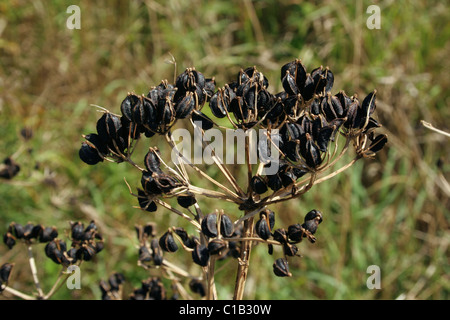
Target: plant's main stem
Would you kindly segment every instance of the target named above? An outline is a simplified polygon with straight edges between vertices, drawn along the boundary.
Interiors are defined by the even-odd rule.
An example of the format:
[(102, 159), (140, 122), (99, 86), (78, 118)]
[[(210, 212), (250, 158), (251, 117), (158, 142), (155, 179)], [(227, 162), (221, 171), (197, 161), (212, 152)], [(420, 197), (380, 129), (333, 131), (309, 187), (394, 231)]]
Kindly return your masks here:
[[(238, 264), (235, 287), (234, 295), (233, 300), (242, 300), (243, 296), (248, 273), (250, 257), (252, 246), (252, 241), (247, 240), (241, 242), (241, 251), (240, 258)], [(242, 238), (248, 238), (253, 236), (254, 221), (254, 217), (250, 217), (250, 218), (244, 221), (243, 232)]]

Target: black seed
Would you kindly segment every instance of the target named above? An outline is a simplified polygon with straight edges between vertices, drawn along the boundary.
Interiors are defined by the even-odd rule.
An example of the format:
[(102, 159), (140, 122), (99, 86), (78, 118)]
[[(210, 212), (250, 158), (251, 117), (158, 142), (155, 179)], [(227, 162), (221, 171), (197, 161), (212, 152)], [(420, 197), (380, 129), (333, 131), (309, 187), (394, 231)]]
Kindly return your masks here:
[(82, 161), (89, 165), (94, 165), (98, 163), (103, 161), (103, 159), (99, 154), (97, 150), (89, 145), (85, 142), (83, 142), (81, 147), (79, 151), (79, 156)]
[(214, 239), (208, 243), (208, 250), (210, 255), (221, 255), (227, 248), (227, 241), (225, 241), (221, 239)]
[(203, 219), (201, 223), (201, 228), (203, 233), (208, 237), (212, 238), (217, 237), (217, 216), (214, 212), (210, 214), (206, 215)]
[(185, 230), (186, 229), (184, 229), (180, 227), (175, 227), (177, 228), (173, 228), (173, 231), (179, 236), (183, 243), (187, 243), (185, 242), (189, 241), (189, 236)]
[(135, 107), (139, 102), (140, 100), (138, 96), (134, 94), (128, 94), (126, 98), (122, 101), (121, 106), (121, 111), (123, 116), (131, 122), (133, 121), (133, 111)]
[(194, 110), (191, 115), (192, 116), (192, 120), (196, 125), (201, 126), (202, 130), (206, 131), (214, 127), (214, 123), (211, 119), (201, 112), (196, 110)]
[(159, 186), (154, 178), (153, 179), (152, 173), (148, 172), (149, 171), (144, 171), (142, 174), (141, 180), (141, 184), (145, 192), (151, 195), (156, 194), (161, 194), (162, 192), (161, 188)]
[(149, 212), (154, 212), (157, 210), (157, 206), (155, 202), (147, 197), (147, 195), (144, 190), (138, 189), (138, 201), (141, 209), (142, 209)]
[(198, 238), (194, 236), (190, 236), (184, 243), (185, 246), (191, 249), (195, 248), (196, 245), (198, 241)]
[(256, 222), (255, 226), (255, 230), (258, 236), (264, 240), (266, 240), (270, 238), (271, 234), (270, 228), (268, 224), (268, 222), (265, 216), (261, 216), (261, 218)]
[(79, 222), (72, 222), (71, 225), (71, 236), (72, 240), (77, 240), (81, 241), (84, 237), (84, 227), (83, 223)]
[(367, 117), (373, 114), (376, 108), (376, 90), (374, 90), (374, 91), (367, 95), (364, 99), (361, 105), (362, 113), (364, 117)]
[(328, 145), (329, 142), (334, 132), (335, 128), (336, 127), (327, 126), (322, 128), (319, 131), (317, 139), (317, 145), (320, 151), (325, 152), (327, 151)]
[(311, 75), (309, 74), (308, 74), (305, 81), (305, 85), (304, 85), (303, 89), (300, 89), (302, 96), (303, 97), (305, 101), (309, 101), (314, 95), (315, 91), (315, 84), (313, 79)]
[(22, 239), (24, 236), (24, 227), (20, 224), (14, 222), (12, 223), (11, 223), (8, 229), (8, 232), (12, 233), (16, 239)]
[(176, 116), (177, 119), (183, 119), (187, 117), (191, 114), (194, 109), (196, 105), (196, 103), (194, 95), (192, 92), (188, 92), (185, 96), (178, 101), (175, 106)]
[(285, 243), (283, 245), (283, 251), (286, 256), (295, 256), (297, 254), (298, 250), (297, 246), (295, 244)]
[(38, 239), (40, 236), (44, 229), (44, 228), (41, 224), (33, 226), (33, 227), (28, 237), (26, 238), (31, 239)]
[(302, 241), (303, 237), (305, 237), (305, 229), (299, 224), (293, 224), (295, 225), (290, 225), (288, 228), (288, 237), (291, 241), (298, 242)]
[(95, 223), (95, 221), (91, 220), (93, 221), (90, 221), (89, 225), (86, 227), (85, 232), (96, 231), (97, 231), (97, 227)]
[(16, 243), (16, 240), (12, 234), (8, 232), (3, 237), (3, 241), (9, 249), (12, 249)]
[(281, 243), (287, 243), (288, 239), (287, 238), (287, 234), (285, 229), (281, 228), (277, 229), (273, 232), (273, 239)]
[(96, 129), (97, 127), (97, 133), (100, 138), (106, 143), (108, 143), (112, 140), (116, 140), (120, 137), (119, 131), (121, 127), (121, 122), (119, 117), (108, 112), (105, 112), (102, 116), (97, 122)]
[(39, 242), (47, 242), (51, 241), (57, 237), (58, 236), (58, 232), (56, 228), (54, 227), (45, 227), (39, 237)]
[(162, 236), (161, 237), (159, 241), (159, 244), (162, 250), (169, 252), (175, 252), (178, 250), (178, 246), (175, 241), (171, 232), (169, 231), (168, 231)]
[(150, 148), (146, 155), (144, 159), (144, 163), (147, 169), (150, 173), (155, 173), (159, 174), (163, 172), (161, 171), (160, 167), (160, 163), (161, 164), (159, 156), (160, 156), (160, 152), (158, 148), (154, 147), (156, 148)]
[(314, 210), (312, 210), (306, 214), (305, 217), (304, 223), (302, 225), (303, 228), (308, 231), (312, 234), (315, 234), (318, 228), (318, 226), (322, 221), (322, 215), (320, 211)]
[(220, 118), (224, 118), (227, 114), (226, 110), (228, 109), (228, 104), (224, 100), (223, 92), (224, 91), (220, 90), (215, 93), (211, 97), (209, 105), (212, 113), (215, 117)]
[(385, 146), (388, 141), (387, 137), (385, 134), (381, 134), (377, 136), (372, 140), (372, 141), (369, 148), (372, 152), (378, 152)]
[(306, 143), (301, 143), (300, 146), (300, 150), (301, 154), (305, 161), (308, 166), (312, 168), (317, 168), (315, 167), (319, 166), (322, 161), (319, 148), (313, 141), (311, 137), (307, 134), (307, 138)]
[(161, 248), (159, 245), (159, 241), (156, 239), (152, 239), (152, 240), (150, 243), (150, 244), (152, 251), (152, 257), (155, 265), (161, 265), (163, 261), (163, 253)]
[(152, 256), (149, 249), (145, 246), (141, 246), (139, 249), (139, 261), (144, 262), (148, 262), (152, 260)]
[(84, 137), (90, 146), (97, 150), (99, 152), (104, 155), (108, 154), (108, 147), (100, 138), (96, 133), (92, 133), (85, 136)]
[(192, 292), (199, 294), (202, 298), (203, 297), (206, 295), (206, 290), (203, 281), (198, 280), (196, 279), (192, 279), (189, 283), (189, 288), (190, 288)]
[(317, 220), (319, 224), (320, 223), (322, 222), (322, 213), (319, 211), (314, 209), (310, 211), (305, 215), (304, 222), (305, 220), (305, 222), (309, 220)]
[(293, 275), (289, 272), (289, 270), (288, 263), (286, 259), (282, 258), (280, 258), (276, 260), (273, 265), (273, 271), (276, 276), (283, 277), (289, 277)]
[(282, 188), (282, 182), (281, 178), (278, 173), (273, 175), (268, 176), (268, 186), (274, 191), (276, 191)]
[(207, 266), (208, 264), (209, 259), (210, 255), (208, 249), (205, 245), (199, 244), (197, 244), (192, 253), (193, 262), (203, 267)]
[(214, 93), (216, 85), (216, 82), (214, 78), (210, 78), (212, 79), (205, 79), (205, 84), (204, 91), (206, 94), (207, 99), (205, 100), (208, 102)]
[(264, 178), (259, 175), (254, 175), (256, 176), (253, 176), (250, 183), (253, 191), (257, 193), (257, 194), (261, 194), (265, 193), (268, 189), (267, 183)]
[(12, 270), (14, 266), (14, 264), (10, 263), (4, 263), (0, 268), (0, 285), (3, 283), (8, 283), (11, 273)]
[(182, 195), (177, 197), (177, 201), (179, 205), (185, 208), (189, 208), (188, 207), (193, 205), (197, 202), (194, 195), (190, 195), (184, 196)]
[(289, 95), (296, 95), (299, 93), (299, 89), (293, 76), (288, 72), (287, 71), (285, 75), (282, 79), (281, 81), (284, 89)]
[(155, 178), (155, 180), (156, 184), (161, 191), (165, 193), (169, 192), (173, 189), (180, 185), (179, 181), (175, 178), (169, 175), (164, 173), (159, 173)]
[(220, 231), (222, 236), (225, 237), (230, 237), (232, 236), (234, 231), (234, 227), (233, 223), (230, 218), (226, 214), (222, 214), (221, 217)]

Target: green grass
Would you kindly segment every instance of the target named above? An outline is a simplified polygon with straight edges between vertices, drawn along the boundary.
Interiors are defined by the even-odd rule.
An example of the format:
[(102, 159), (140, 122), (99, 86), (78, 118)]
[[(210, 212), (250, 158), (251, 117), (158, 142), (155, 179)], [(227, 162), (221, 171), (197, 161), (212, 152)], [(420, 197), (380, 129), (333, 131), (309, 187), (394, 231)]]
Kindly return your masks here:
[[(128, 292), (149, 274), (136, 266), (137, 253), (134, 224), (155, 221), (163, 229), (180, 221), (161, 208), (154, 215), (132, 208), (138, 201), (129, 195), (124, 178), (133, 186), (139, 185), (139, 174), (129, 166), (104, 163), (91, 168), (80, 161), (77, 154), (83, 135), (94, 131), (98, 113), (91, 104), (101, 105), (118, 114), (121, 101), (129, 91), (144, 93), (163, 79), (173, 80), (174, 66), (165, 62), (172, 55), (177, 59), (177, 73), (192, 65), (207, 76), (215, 76), (219, 87), (231, 80), (241, 68), (254, 65), (269, 78), (271, 92), (280, 92), (279, 67), (294, 58), (301, 58), (309, 71), (320, 65), (329, 66), (336, 76), (335, 89), (362, 96), (377, 88), (377, 115), (389, 137), (389, 145), (372, 160), (362, 161), (334, 179), (316, 186), (301, 199), (273, 206), (279, 228), (298, 221), (313, 207), (325, 213), (314, 244), (303, 242), (299, 247), (302, 257), (291, 262), (292, 279), (280, 279), (272, 275), (273, 259), (260, 244), (252, 256), (246, 298), (262, 299), (448, 299), (450, 288), (448, 257), (449, 195), (440, 180), (449, 177), (449, 139), (421, 127), (420, 120), (424, 120), (449, 133), (449, 59), (450, 42), (449, 7), (438, 1), (381, 1), (381, 30), (368, 30), (365, 25), (368, 1), (343, 3), (329, 0), (321, 4), (290, 1), (190, 1), (169, 0), (164, 2), (148, 1), (118, 1), (76, 2), (81, 8), (81, 31), (65, 28), (67, 1), (0, 2), (0, 59), (0, 157), (4, 158), (21, 149), (17, 157), (22, 169), (14, 181), (0, 181), (0, 233), (4, 233), (11, 221), (24, 223), (28, 221), (57, 226), (63, 235), (69, 221), (95, 219), (104, 233), (106, 246), (93, 263), (83, 265), (82, 290), (70, 292), (62, 288), (54, 297), (58, 299), (99, 299), (98, 282), (114, 272), (123, 272), (127, 278)], [(32, 288), (31, 276), (28, 272), (26, 254), (17, 247), (10, 251), (0, 245), (0, 264), (13, 260), (16, 264), (13, 275), (14, 285), (25, 291)], [(58, 271), (57, 266), (44, 257), (42, 245), (37, 245), (37, 258), (44, 288), (50, 289)], [(219, 297), (228, 298), (232, 296), (235, 264), (217, 273)], [(374, 264), (382, 268), (381, 291), (366, 288), (367, 267)], [(206, 200), (200, 204), (209, 211), (219, 206), (232, 215), (236, 212), (233, 205)], [(25, 143), (18, 135), (23, 126), (32, 128), (35, 135)], [(142, 141), (139, 151), (143, 155), (148, 147), (159, 143), (154, 139)], [(172, 261), (189, 261), (180, 253), (169, 257)]]

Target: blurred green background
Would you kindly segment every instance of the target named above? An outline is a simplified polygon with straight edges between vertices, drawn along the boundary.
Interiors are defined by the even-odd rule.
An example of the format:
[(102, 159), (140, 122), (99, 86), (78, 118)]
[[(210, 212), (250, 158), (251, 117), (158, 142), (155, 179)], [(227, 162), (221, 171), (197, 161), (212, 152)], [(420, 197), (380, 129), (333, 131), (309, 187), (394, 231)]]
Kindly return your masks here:
[[(191, 65), (209, 77), (214, 76), (219, 87), (235, 78), (240, 69), (254, 65), (269, 78), (271, 93), (281, 91), (279, 70), (282, 65), (300, 57), (309, 71), (320, 65), (329, 66), (335, 75), (334, 93), (340, 90), (363, 97), (373, 89), (377, 90), (377, 116), (389, 138), (389, 145), (372, 160), (364, 160), (328, 182), (316, 186), (302, 198), (272, 207), (277, 213), (277, 228), (301, 221), (305, 213), (314, 208), (325, 213), (314, 244), (303, 242), (299, 247), (302, 258), (289, 260), (293, 278), (276, 278), (272, 272), (273, 256), (269, 256), (263, 246), (257, 246), (252, 257), (245, 297), (251, 299), (448, 299), (450, 288), (449, 245), (449, 171), (450, 139), (421, 126), (422, 119), (449, 133), (450, 8), (442, 1), (250, 1), (152, 0), (130, 1), (55, 1), (0, 0), (0, 158), (14, 155), (22, 170), (12, 181), (0, 180), (0, 234), (4, 234), (11, 220), (24, 224), (29, 221), (58, 227), (62, 239), (68, 235), (69, 221), (96, 221), (105, 239), (105, 249), (91, 262), (82, 265), (82, 289), (69, 291), (63, 286), (53, 298), (60, 299), (100, 299), (98, 282), (114, 272), (122, 272), (128, 280), (124, 290), (128, 293), (150, 274), (138, 266), (134, 225), (154, 221), (163, 229), (168, 226), (181, 224), (174, 215), (162, 209), (152, 214), (133, 208), (138, 203), (129, 193), (123, 177), (134, 187), (139, 185), (140, 173), (125, 164), (103, 163), (93, 167), (83, 164), (77, 156), (83, 135), (94, 131), (99, 114), (92, 103), (120, 113), (120, 103), (129, 91), (144, 93), (163, 79), (173, 80), (174, 66), (166, 61), (175, 56), (178, 74)], [(15, 262), (10, 286), (29, 293), (34, 289), (25, 251), (19, 244), (10, 251), (3, 243), (0, 247), (0, 263)], [(219, 262), (217, 276), (219, 299), (231, 299), (234, 281), (235, 262)], [(44, 291), (49, 291), (60, 268), (44, 256), (42, 244), (36, 246), (36, 258)], [(81, 9), (81, 30), (71, 30), (66, 27), (68, 5), (78, 5)], [(379, 265), (381, 272), (381, 290), (369, 290), (366, 285), (369, 265)], [(371, 29), (366, 26), (368, 5), (377, 4), (381, 10), (381, 29)], [(206, 199), (200, 203), (204, 212), (222, 207), (233, 216), (235, 207)], [(179, 252), (166, 258), (190, 268), (188, 255)], [(145, 154), (147, 147), (158, 145), (157, 138), (141, 141), (138, 152)], [(23, 127), (32, 128), (34, 136), (25, 142), (19, 134)], [(194, 265), (191, 272), (199, 274), (199, 269)], [(11, 298), (6, 292), (0, 298)]]

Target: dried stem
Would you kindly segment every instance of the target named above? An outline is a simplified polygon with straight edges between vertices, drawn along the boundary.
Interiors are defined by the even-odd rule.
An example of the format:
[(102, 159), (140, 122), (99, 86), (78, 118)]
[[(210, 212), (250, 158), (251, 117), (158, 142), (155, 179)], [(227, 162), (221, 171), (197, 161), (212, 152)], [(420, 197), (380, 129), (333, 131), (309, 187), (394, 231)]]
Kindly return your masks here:
[[(211, 151), (211, 155), (213, 160), (219, 169), (223, 174), (225, 177), (233, 187), (235, 191), (241, 195), (245, 195), (245, 194), (238, 184), (235, 178), (231, 173), (226, 166), (223, 165), (220, 159), (218, 159), (213, 149)], [(204, 131), (202, 130), (191, 121), (194, 127), (194, 130), (198, 130), (201, 132), (202, 136), (202, 146), (203, 150), (208, 147), (208, 146), (204, 140)]]
[(215, 256), (211, 256), (209, 260), (208, 266), (206, 267), (207, 289), (207, 297), (206, 295), (207, 300), (215, 300), (217, 299), (217, 295), (214, 278), (215, 270), (215, 262), (216, 258)]
[(169, 144), (176, 152), (182, 162), (184, 162), (205, 178), (220, 188), (225, 192), (227, 193), (233, 198), (238, 201), (239, 201), (240, 197), (236, 194), (220, 183), (198, 168), (198, 167), (193, 164), (180, 153), (171, 139), (170, 136), (170, 132), (166, 135), (166, 139)]
[(64, 272), (65, 269), (63, 268), (60, 272), (57, 279), (49, 292), (45, 295), (43, 299), (46, 300), (50, 298), (61, 286), (64, 282), (64, 281), (60, 281), (64, 278), (65, 281), (66, 279), (72, 274), (69, 272)]
[[(251, 251), (252, 247), (252, 240), (245, 240), (241, 242), (241, 254), (239, 259), (237, 272), (235, 285), (235, 289), (233, 299), (236, 300), (242, 300), (243, 296), (249, 268), (249, 264)], [(254, 218), (253, 216), (248, 219), (244, 221), (244, 226), (242, 239), (253, 238)]]
[(37, 270), (34, 257), (33, 254), (31, 245), (29, 245), (27, 246), (29, 261), (30, 267), (33, 278), (36, 288), (38, 292), (38, 299), (42, 299), (44, 296), (44, 294), (40, 285), (39, 278), (38, 280)]
[(36, 300), (36, 298), (34, 297), (21, 292), (10, 287), (7, 286), (3, 288), (3, 290), (14, 295), (15, 296), (21, 298), (25, 300)]

